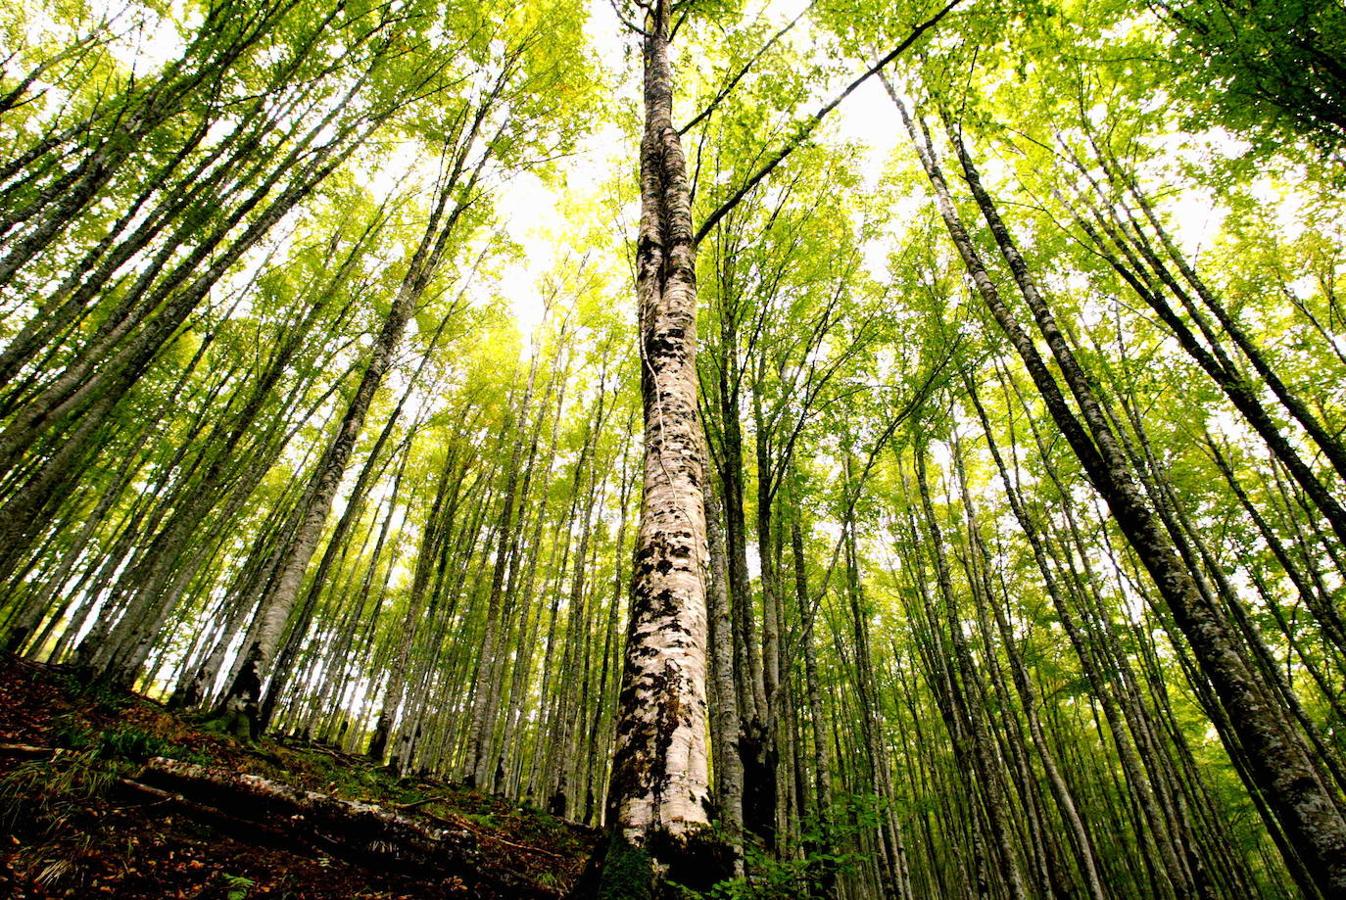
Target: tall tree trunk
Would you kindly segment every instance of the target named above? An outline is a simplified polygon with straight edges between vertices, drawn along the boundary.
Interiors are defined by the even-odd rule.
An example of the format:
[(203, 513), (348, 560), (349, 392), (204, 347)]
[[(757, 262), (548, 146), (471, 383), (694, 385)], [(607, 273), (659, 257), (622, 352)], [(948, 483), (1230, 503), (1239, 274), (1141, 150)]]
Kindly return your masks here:
[[(636, 250), (645, 444), (644, 487), (634, 560), (630, 614), (607, 819), (628, 854), (647, 853), (655, 866), (684, 884), (713, 883), (718, 876), (687, 850), (709, 822), (709, 779), (706, 739), (706, 571), (708, 560), (703, 492), (705, 474), (696, 371), (696, 259), (685, 157), (672, 117), (673, 79), (669, 59), (670, 3), (657, 0), (644, 25), (644, 128), (640, 154), (641, 218)], [(619, 868), (609, 856), (610, 873)]]
[[(818, 896), (826, 898), (834, 895), (836, 887), (836, 870), (830, 858), (834, 852), (831, 786), (832, 770), (825, 730), (825, 718), (820, 686), (814, 635), (814, 617), (810, 616), (805, 619), (800, 639), (804, 656), (807, 701), (812, 737), (817, 840), (815, 846), (806, 846), (806, 851), (818, 860), (811, 866), (810, 887)], [(807, 609), (809, 602), (807, 575), (805, 567), (803, 531), (799, 519), (800, 514), (797, 509), (791, 524), (791, 543), (793, 560), (796, 601), (801, 610)]]
[(742, 874), (742, 837), (744, 809), (744, 772), (738, 744), (742, 725), (737, 701), (731, 613), (727, 594), (724, 525), (718, 496), (712, 480), (705, 492), (709, 555), (709, 622), (714, 706), (711, 711), (715, 740), (716, 797), (720, 823), (735, 853), (735, 874)]
[[(528, 379), (514, 423), (517, 432), (505, 474), (506, 484), (497, 527), (497, 543), (475, 692), (469, 727), (469, 757), (466, 764), (465, 779), (467, 785), (490, 789), (492, 760), (488, 750), (495, 717), (495, 681), (503, 676), (503, 661), (500, 657), (503, 640), (501, 617), (506, 568), (515, 558), (524, 517), (521, 510), (517, 527), (515, 519), (516, 495), (518, 491), (519, 465), (525, 442), (526, 426), (534, 391), (539, 360), (536, 353), (530, 363)], [(526, 495), (518, 505), (526, 503)]]
[(937, 197), (946, 225), (985, 303), (1022, 358), (1056, 422), (1154, 580), (1205, 673), (1209, 677), (1253, 766), (1254, 776), (1296, 846), (1301, 847), (1316, 886), (1328, 894), (1346, 890), (1346, 824), (1307, 757), (1307, 749), (1281, 710), (1262, 690), (1247, 665), (1238, 642), (1221, 615), (1202, 599), (1192, 578), (1149, 507), (1082, 371), (984, 189), (955, 129), (948, 129), (970, 188), (1086, 421), (1081, 423), (1067, 405), (1059, 387), (1033, 343), (999, 295), (959, 219), (928, 140), (924, 142), (899, 99), (893, 95)]

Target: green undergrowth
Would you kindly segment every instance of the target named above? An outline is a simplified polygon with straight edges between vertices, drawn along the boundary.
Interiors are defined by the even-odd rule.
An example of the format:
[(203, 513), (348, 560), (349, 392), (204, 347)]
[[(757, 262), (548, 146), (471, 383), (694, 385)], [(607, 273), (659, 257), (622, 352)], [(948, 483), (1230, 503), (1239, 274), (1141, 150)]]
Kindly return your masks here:
[(20, 762), (0, 777), (0, 824), (7, 832), (45, 834), (64, 825), (73, 814), (106, 797), (119, 779), (134, 776), (143, 764), (152, 757), (163, 757), (208, 765), (211, 757), (199, 750), (177, 744), (133, 725), (122, 725), (99, 730), (91, 729), (69, 715), (58, 718), (52, 737), (56, 738), (51, 756)]
[(684, 900), (799, 900), (809, 897), (834, 895), (837, 881), (864, 863), (864, 856), (857, 852), (843, 852), (824, 848), (861, 846), (862, 835), (879, 828), (884, 810), (882, 801), (872, 794), (857, 794), (838, 798), (832, 810), (832, 820), (825, 825), (812, 815), (801, 821), (800, 847), (781, 858), (749, 840), (744, 856), (744, 874), (735, 878), (723, 877), (707, 886), (704, 873), (724, 870), (728, 860), (706, 861), (706, 855), (713, 847), (728, 844), (727, 836), (713, 830), (703, 836), (702, 849), (691, 855), (702, 862), (696, 867), (702, 879), (695, 884), (671, 871), (668, 880), (650, 896), (660, 897), (669, 896)]

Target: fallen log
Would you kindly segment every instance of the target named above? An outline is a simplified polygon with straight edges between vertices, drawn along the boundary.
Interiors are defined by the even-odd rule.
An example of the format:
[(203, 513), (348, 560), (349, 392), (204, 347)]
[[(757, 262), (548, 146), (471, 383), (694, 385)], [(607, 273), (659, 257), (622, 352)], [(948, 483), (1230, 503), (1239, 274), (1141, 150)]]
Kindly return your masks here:
[(224, 769), (157, 757), (148, 761), (133, 783), (147, 789), (142, 794), (159, 802), (174, 802), (183, 812), (221, 824), (250, 823), (264, 833), (264, 839), (282, 839), (378, 870), (414, 871), (429, 878), (461, 878), (503, 897), (555, 898), (564, 894), (560, 886), (540, 884), (483, 856), (481, 839), (469, 829), (447, 820), (431, 822), (365, 802), (338, 798), (328, 794), (300, 789), (254, 775), (240, 774)]
[(292, 848), (298, 843), (292, 835), (288, 835), (283, 829), (268, 827), (230, 815), (216, 808), (191, 801), (180, 793), (160, 789), (129, 778), (118, 778), (115, 787), (115, 794), (142, 807), (170, 806), (194, 819), (252, 843), (281, 848)]

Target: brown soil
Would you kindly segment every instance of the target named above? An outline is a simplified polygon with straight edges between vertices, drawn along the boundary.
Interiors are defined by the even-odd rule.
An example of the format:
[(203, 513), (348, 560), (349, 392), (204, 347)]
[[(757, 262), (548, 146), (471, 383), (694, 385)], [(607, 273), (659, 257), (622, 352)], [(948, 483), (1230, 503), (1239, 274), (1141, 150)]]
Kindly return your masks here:
[[(365, 759), (319, 747), (266, 742), (248, 746), (206, 729), (134, 695), (84, 690), (62, 669), (17, 661), (0, 661), (0, 895), (18, 898), (80, 897), (163, 898), (370, 898), (507, 897), (519, 894), (494, 885), (527, 882), (536, 896), (565, 896), (579, 878), (598, 840), (595, 831), (458, 787), (426, 779), (396, 779)], [(465, 866), (446, 853), (442, 871), (406, 870), (341, 857), (340, 851), (288, 838), (282, 822), (271, 830), (212, 820), (181, 805), (130, 788), (146, 760), (158, 755), (260, 776), (306, 790), (375, 803), (433, 825), (453, 825), (470, 831), (472, 866)]]

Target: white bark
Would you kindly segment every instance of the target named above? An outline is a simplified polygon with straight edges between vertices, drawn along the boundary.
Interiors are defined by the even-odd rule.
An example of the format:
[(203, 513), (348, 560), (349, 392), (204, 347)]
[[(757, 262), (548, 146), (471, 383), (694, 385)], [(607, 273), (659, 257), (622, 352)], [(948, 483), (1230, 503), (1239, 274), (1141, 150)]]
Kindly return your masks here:
[(627, 841), (640, 847), (655, 830), (678, 838), (710, 823), (706, 709), (706, 576), (708, 553), (702, 491), (704, 473), (701, 427), (697, 412), (695, 255), (685, 159), (672, 118), (672, 79), (667, 50), (668, 8), (661, 3), (648, 19), (645, 43), (645, 128), (641, 151), (642, 214), (637, 249), (645, 436), (644, 491), (634, 564), (631, 612), (619, 709), (609, 819)]

